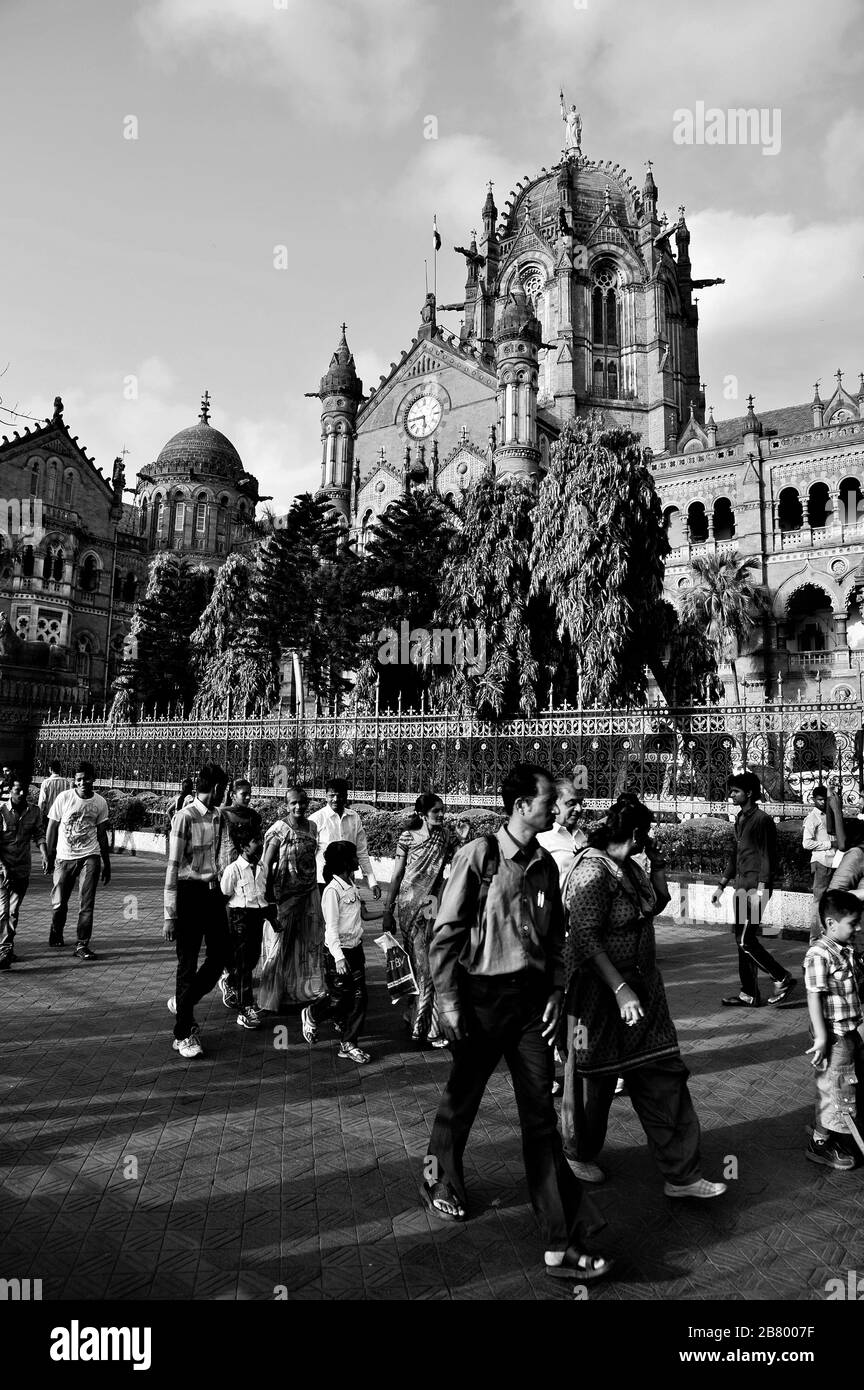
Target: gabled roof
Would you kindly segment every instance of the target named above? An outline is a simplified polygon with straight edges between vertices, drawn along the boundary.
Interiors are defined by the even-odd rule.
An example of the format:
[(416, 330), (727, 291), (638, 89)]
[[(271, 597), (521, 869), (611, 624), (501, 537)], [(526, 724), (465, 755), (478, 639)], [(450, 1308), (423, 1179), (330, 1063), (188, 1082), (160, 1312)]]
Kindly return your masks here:
[(94, 476), (110, 496), (112, 491), (110, 483), (100, 471), (94, 460), (79, 441), (77, 436), (72, 436), (68, 426), (61, 416), (47, 420), (44, 424), (32, 426), (22, 431), (15, 431), (12, 436), (3, 435), (0, 441), (0, 458), (16, 450), (37, 447), (50, 448), (53, 440), (63, 441), (67, 445), (67, 449), (57, 449), (58, 453), (72, 452), (88, 466)]
[(378, 385), (361, 404), (358, 414), (358, 424), (394, 381), (413, 355), (418, 355), (417, 350), (424, 351), (431, 345), (450, 354), (453, 360), (452, 365), (457, 368), (464, 363), (488, 376), (490, 383), (496, 384), (495, 368), (482, 355), (479, 349), (474, 350), (463, 344), (446, 330), (438, 326), (433, 336), (427, 339), (414, 338), (409, 348), (403, 351), (399, 360), (391, 365), (390, 372), (381, 378)]

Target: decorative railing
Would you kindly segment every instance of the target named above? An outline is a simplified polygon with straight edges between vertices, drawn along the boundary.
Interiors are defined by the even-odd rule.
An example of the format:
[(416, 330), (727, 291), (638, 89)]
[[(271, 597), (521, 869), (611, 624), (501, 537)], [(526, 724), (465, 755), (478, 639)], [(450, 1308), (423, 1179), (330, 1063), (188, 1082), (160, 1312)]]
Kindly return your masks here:
[(56, 756), (68, 765), (83, 757), (95, 763), (100, 784), (141, 790), (171, 788), (203, 762), (214, 759), (234, 775), (248, 775), (259, 796), (281, 796), (295, 781), (320, 796), (333, 775), (348, 778), (354, 801), (405, 805), (426, 789), (439, 791), (451, 805), (495, 805), (503, 774), (516, 761), (536, 762), (556, 775), (572, 774), (593, 804), (604, 804), (625, 790), (634, 790), (655, 808), (686, 814), (726, 813), (726, 781), (733, 771), (747, 766), (759, 774), (776, 814), (800, 815), (813, 786), (831, 776), (839, 777), (846, 799), (853, 802), (864, 779), (864, 735), (860, 700), (836, 703), (749, 704), (672, 710), (660, 705), (627, 710), (551, 710), (532, 718), (493, 723), (436, 714), (329, 715), (316, 718), (273, 716), (240, 719), (206, 714), (198, 718), (140, 718), (135, 724), (111, 724), (101, 716), (59, 715), (44, 719), (35, 734), (34, 759), (37, 774)]

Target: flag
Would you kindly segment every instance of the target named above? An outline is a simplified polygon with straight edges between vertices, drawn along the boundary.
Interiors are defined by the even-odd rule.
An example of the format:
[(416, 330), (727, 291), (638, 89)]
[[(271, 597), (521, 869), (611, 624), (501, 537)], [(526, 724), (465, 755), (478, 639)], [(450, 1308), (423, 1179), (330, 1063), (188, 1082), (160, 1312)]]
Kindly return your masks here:
[(433, 242), (435, 253), (441, 248), (441, 238), (437, 228), (437, 215), (433, 215)]

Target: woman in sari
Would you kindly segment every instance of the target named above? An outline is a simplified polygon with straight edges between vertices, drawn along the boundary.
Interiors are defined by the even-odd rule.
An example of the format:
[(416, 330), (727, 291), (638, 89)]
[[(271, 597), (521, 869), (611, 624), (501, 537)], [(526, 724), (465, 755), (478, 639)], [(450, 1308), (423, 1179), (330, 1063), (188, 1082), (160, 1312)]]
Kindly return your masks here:
[[(588, 847), (578, 854), (563, 889), (570, 925), (565, 952), (567, 1044), (562, 1123), (565, 1150), (577, 1176), (588, 1182), (601, 1183), (606, 1175), (596, 1162), (604, 1143), (617, 1076), (625, 1077), (629, 1097), (645, 1132), (652, 1155), (664, 1179), (664, 1193), (671, 1197), (713, 1198), (724, 1193), (726, 1184), (706, 1181), (701, 1175), (700, 1128), (687, 1085), (688, 1072), (682, 1060), (655, 954), (654, 914), (669, 900), (661, 888), (663, 865), (649, 835), (652, 814), (644, 805), (632, 803), (611, 807), (604, 820), (590, 830)], [(650, 877), (632, 859), (639, 852), (648, 854)]]
[(392, 931), (395, 921), (401, 929), (404, 943), (419, 991), (406, 1015), (406, 1024), (410, 1027), (412, 1040), (420, 1046), (427, 1040), (434, 1047), (446, 1047), (447, 1043), (439, 1031), (437, 1010), (428, 957), (428, 943), (437, 912), (445, 866), (454, 851), (454, 841), (444, 828), (444, 804), (436, 794), (426, 793), (417, 798), (415, 805), (415, 820), (419, 820), (418, 828), (407, 829), (399, 835), (393, 876), (389, 888), (382, 924), (385, 931)]
[(287, 1000), (307, 1004), (324, 993), (323, 958), (324, 931), (316, 869), (317, 829), (307, 818), (308, 798), (302, 787), (292, 787), (287, 794), (287, 816), (271, 825), (265, 835), (263, 860), (277, 905), (276, 926), (265, 922), (260, 983), (258, 1007), (278, 1013)]

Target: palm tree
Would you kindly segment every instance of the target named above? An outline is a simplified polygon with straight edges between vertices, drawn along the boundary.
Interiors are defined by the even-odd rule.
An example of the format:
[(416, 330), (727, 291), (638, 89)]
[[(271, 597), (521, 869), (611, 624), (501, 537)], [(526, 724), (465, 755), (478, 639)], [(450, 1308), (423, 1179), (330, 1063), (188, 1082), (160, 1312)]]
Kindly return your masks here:
[(768, 595), (764, 586), (753, 582), (752, 573), (755, 561), (742, 559), (738, 551), (734, 550), (723, 554), (698, 554), (691, 562), (692, 586), (682, 592), (681, 613), (684, 620), (703, 631), (719, 668), (727, 660), (732, 674), (735, 702), (740, 703), (736, 657), (748, 643), (754, 628), (768, 611)]

